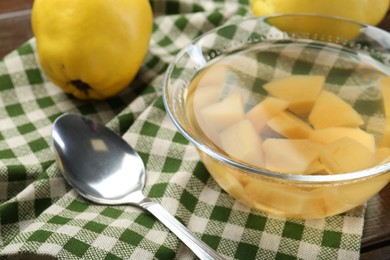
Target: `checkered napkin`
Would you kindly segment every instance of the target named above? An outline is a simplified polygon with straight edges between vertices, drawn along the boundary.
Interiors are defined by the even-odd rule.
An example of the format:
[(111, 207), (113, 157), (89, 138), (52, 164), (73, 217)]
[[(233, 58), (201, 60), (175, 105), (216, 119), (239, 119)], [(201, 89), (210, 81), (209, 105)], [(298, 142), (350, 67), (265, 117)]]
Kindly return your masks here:
[(105, 124), (118, 133), (138, 151), (146, 165), (147, 179), (144, 191), (145, 195), (158, 202), (200, 238), (228, 259), (359, 259), (364, 210), (363, 206), (337, 216), (314, 220), (295, 220), (271, 216), (252, 210), (238, 202), (221, 189), (211, 177), (201, 162), (195, 149), (176, 129), (166, 114), (161, 97), (161, 89), (164, 72), (176, 53), (197, 36), (219, 25), (250, 15), (247, 1), (183, 1), (151, 1), (155, 13), (154, 30), (148, 55), (138, 76), (127, 91), (119, 96), (106, 101), (94, 102), (79, 101), (65, 94), (50, 82), (42, 71), (37, 61), (35, 42), (33, 38), (0, 61), (0, 258), (38, 255), (66, 259), (194, 259), (194, 255), (164, 226), (149, 214), (133, 206), (103, 206), (94, 204), (83, 199), (64, 181), (55, 163), (51, 148), (51, 130), (53, 121), (60, 115), (66, 112), (82, 114)]

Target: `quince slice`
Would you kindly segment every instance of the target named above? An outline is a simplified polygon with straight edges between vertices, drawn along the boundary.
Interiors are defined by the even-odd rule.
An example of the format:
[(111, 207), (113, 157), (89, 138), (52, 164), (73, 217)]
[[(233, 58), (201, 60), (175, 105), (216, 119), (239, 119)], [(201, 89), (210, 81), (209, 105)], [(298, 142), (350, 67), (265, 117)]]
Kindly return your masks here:
[(227, 154), (242, 161), (259, 167), (263, 167), (264, 165), (263, 151), (261, 150), (262, 141), (260, 137), (252, 124), (248, 119), (246, 119), (236, 124), (232, 125), (221, 132), (219, 136), (222, 148), (224, 149)]
[(266, 124), (268, 120), (280, 112), (284, 111), (288, 106), (288, 101), (272, 97), (266, 97), (264, 100), (259, 103), (246, 113), (246, 117), (250, 120), (257, 130), (258, 131), (260, 131)]
[(382, 93), (384, 106), (385, 113), (386, 117), (390, 117), (390, 77), (381, 77), (379, 80), (379, 86)]
[(301, 116), (305, 116), (309, 114), (312, 108), (314, 103), (318, 96), (323, 86), (325, 79), (323, 76), (317, 75), (293, 75), (272, 81), (264, 85), (263, 88), (269, 93), (273, 96), (287, 101), (290, 103), (288, 108), (296, 114)]
[(319, 160), (319, 157), (311, 163), (305, 173), (306, 174), (329, 174), (326, 168), (323, 163)]
[(248, 205), (251, 206), (253, 205), (252, 201), (248, 195), (247, 196), (246, 192), (240, 182), (240, 181), (228, 172), (227, 173), (225, 168), (221, 170), (217, 171), (209, 171), (212, 176), (217, 182), (224, 190), (235, 198)]
[(247, 205), (253, 208), (254, 204), (253, 200), (249, 194), (247, 194), (242, 183), (241, 179), (247, 177), (241, 172), (237, 172), (237, 170), (226, 166), (227, 165), (220, 162), (200, 151), (199, 152), (200, 156), (206, 167), (208, 171), (220, 186), (227, 192), (235, 198)]
[(331, 143), (335, 141), (344, 137), (348, 137), (353, 139), (359, 142), (368, 148), (371, 152), (375, 153), (376, 148), (375, 139), (373, 135), (366, 132), (358, 128), (342, 127), (328, 127), (330, 128), (317, 129), (312, 131), (309, 137), (310, 139), (320, 143), (327, 144)]
[(267, 122), (267, 126), (276, 132), (287, 138), (292, 139), (303, 139), (308, 138), (309, 135), (313, 130), (310, 125), (298, 117), (291, 113), (284, 111), (279, 113)]
[(328, 91), (322, 91), (319, 96), (315, 103), (311, 112), (308, 119), (311, 124), (317, 129), (321, 128), (341, 126), (350, 127), (356, 127), (365, 123), (358, 113), (354, 110), (352, 106), (342, 99), (333, 93)]
[(237, 91), (223, 100), (219, 102), (210, 105), (202, 109), (200, 113), (204, 121), (208, 123), (211, 127), (217, 131), (219, 131), (227, 127), (244, 119), (245, 114), (244, 111), (244, 105), (242, 100), (242, 96)]
[(319, 196), (313, 196), (310, 192), (294, 187), (277, 183), (273, 183), (265, 181), (254, 180), (245, 186), (246, 193), (251, 195), (258, 204), (255, 204), (260, 210), (265, 209), (271, 213), (275, 212), (277, 214), (284, 213), (283, 215), (292, 217), (303, 218), (301, 217), (307, 218), (313, 215), (316, 216), (321, 216), (325, 214), (324, 202), (323, 198)]
[(385, 120), (384, 125), (383, 135), (380, 144), (382, 146), (389, 147), (390, 145), (390, 117), (387, 117), (383, 120)]
[(364, 145), (357, 141), (349, 137), (345, 137), (324, 146), (320, 153), (320, 159), (327, 169), (332, 173), (341, 173), (352, 172), (365, 169), (371, 167), (375, 164), (375, 154), (368, 148)]
[(314, 161), (318, 159), (320, 150), (322, 146), (316, 142), (306, 139), (279, 139), (269, 138), (263, 142), (263, 147), (265, 158), (265, 167), (270, 170), (284, 173), (299, 174), (303, 174), (307, 173), (309, 168)]
[(388, 77), (382, 77), (379, 81), (379, 85), (382, 93), (384, 105), (385, 114), (385, 118), (383, 135), (381, 143), (382, 146), (390, 146), (390, 78)]
[(390, 148), (388, 147), (378, 147), (375, 154), (376, 156), (376, 163), (379, 165), (390, 161)]
[(219, 147), (218, 133), (214, 125), (209, 122), (204, 120), (202, 116), (200, 111), (204, 108), (210, 105), (218, 102), (220, 94), (222, 87), (206, 87), (202, 88), (195, 88), (194, 94), (190, 96), (192, 99), (190, 97), (189, 102), (192, 102), (192, 111), (186, 110), (190, 117), (192, 112), (200, 128), (207, 137), (214, 143)]
[(203, 88), (196, 88), (193, 95), (193, 109), (195, 113), (199, 113), (200, 110), (210, 105), (218, 102), (222, 88), (223, 87), (211, 87), (207, 88), (205, 87)]
[(201, 72), (201, 74), (197, 77), (196, 78), (200, 80), (197, 83), (198, 88), (204, 88), (217, 87), (221, 87), (225, 84), (227, 76), (228, 71), (228, 67), (226, 65), (222, 64), (214, 64), (216, 65), (212, 65)]

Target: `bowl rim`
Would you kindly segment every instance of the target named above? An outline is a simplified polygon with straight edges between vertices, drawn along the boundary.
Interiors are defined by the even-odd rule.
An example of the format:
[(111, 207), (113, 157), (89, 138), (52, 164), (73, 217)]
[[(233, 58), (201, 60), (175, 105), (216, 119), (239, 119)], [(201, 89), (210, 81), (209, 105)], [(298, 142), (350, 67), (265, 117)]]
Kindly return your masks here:
[(197, 148), (207, 155), (216, 160), (259, 177), (266, 177), (282, 181), (293, 181), (305, 184), (332, 183), (361, 181), (360, 180), (384, 175), (390, 171), (390, 161), (370, 168), (352, 172), (342, 173), (327, 175), (312, 175), (284, 173), (272, 171), (266, 169), (262, 169), (238, 162), (218, 152), (206, 145), (200, 142), (189, 133), (186, 130), (175, 117), (168, 102), (170, 77), (177, 62), (184, 54), (205, 36), (212, 34), (225, 27), (239, 24), (251, 20), (257, 20), (264, 21), (270, 18), (293, 16), (314, 17), (320, 17), (352, 23), (367, 28), (374, 28), (384, 33), (390, 38), (390, 34), (380, 28), (357, 21), (343, 17), (319, 14), (305, 13), (286, 13), (282, 14), (275, 14), (263, 16), (256, 16), (246, 17), (232, 23), (223, 24), (208, 31), (195, 38), (177, 53), (174, 58), (170, 63), (166, 71), (163, 79), (162, 90), (163, 103), (169, 117), (179, 132)]

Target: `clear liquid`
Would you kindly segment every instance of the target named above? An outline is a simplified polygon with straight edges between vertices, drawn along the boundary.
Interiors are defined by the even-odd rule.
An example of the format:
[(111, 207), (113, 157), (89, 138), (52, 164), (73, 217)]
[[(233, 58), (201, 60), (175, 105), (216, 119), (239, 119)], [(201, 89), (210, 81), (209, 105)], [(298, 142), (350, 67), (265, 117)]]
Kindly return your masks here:
[[(360, 128), (368, 133), (373, 134), (377, 145), (381, 142), (385, 129), (385, 117), (382, 93), (378, 85), (378, 80), (383, 76), (390, 74), (381, 63), (367, 55), (334, 45), (302, 41), (304, 42), (266, 42), (249, 49), (242, 50), (221, 56), (203, 70), (193, 79), (188, 92), (187, 109), (188, 116), (195, 130), (194, 134), (201, 142), (206, 143), (221, 153), (229, 156), (221, 145), (219, 138), (220, 129), (206, 129), (201, 121), (200, 110), (213, 103), (223, 100), (235, 91), (241, 93), (244, 101), (245, 113), (269, 95), (262, 86), (266, 83), (290, 75), (320, 75), (325, 77), (325, 83), (322, 89), (336, 94), (349, 104), (357, 111), (364, 121)], [(260, 133), (262, 141), (268, 138), (284, 138), (275, 132), (266, 130)], [(301, 120), (307, 121), (306, 117)]]

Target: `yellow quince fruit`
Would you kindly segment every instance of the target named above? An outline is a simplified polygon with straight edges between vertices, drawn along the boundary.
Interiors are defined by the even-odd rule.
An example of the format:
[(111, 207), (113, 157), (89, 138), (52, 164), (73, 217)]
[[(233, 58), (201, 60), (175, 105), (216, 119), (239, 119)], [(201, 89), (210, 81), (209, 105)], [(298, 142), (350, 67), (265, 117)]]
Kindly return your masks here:
[[(251, 5), (254, 15), (261, 16), (282, 13), (310, 13), (327, 15), (343, 17), (371, 25), (377, 25), (385, 16), (389, 8), (390, 0), (315, 0), (317, 1), (309, 0), (251, 0)], [(328, 26), (325, 23), (324, 26)]]
[(80, 99), (104, 99), (114, 96), (129, 86), (142, 64), (149, 47), (153, 17), (149, 0), (34, 0), (32, 12), (32, 27), (36, 39), (38, 56), (43, 69), (51, 80), (66, 92)]

